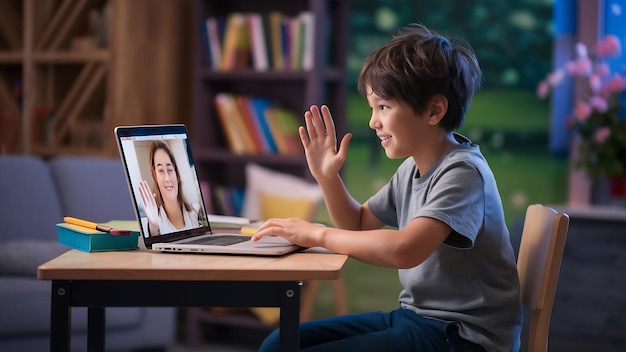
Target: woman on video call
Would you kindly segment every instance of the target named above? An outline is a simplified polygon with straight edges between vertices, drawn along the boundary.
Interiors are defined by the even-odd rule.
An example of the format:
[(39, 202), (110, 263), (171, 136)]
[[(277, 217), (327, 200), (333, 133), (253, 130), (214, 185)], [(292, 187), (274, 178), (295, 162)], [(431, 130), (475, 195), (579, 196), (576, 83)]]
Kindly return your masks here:
[(148, 219), (148, 229), (150, 236), (154, 236), (181, 230), (194, 228), (199, 226), (198, 213), (187, 201), (183, 194), (180, 173), (173, 154), (168, 144), (160, 139), (151, 142), (149, 149), (151, 172), (155, 187), (153, 194), (146, 180), (141, 180), (139, 189), (144, 206), (144, 210)]

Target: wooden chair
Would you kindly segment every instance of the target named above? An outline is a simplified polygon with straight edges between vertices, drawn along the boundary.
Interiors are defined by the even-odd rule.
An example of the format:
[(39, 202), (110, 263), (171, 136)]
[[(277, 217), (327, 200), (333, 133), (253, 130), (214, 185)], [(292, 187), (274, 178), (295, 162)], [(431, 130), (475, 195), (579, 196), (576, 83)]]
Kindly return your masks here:
[(528, 352), (547, 352), (548, 336), (549, 328), (555, 293), (560, 269), (564, 247), (569, 225), (569, 215), (539, 204), (533, 204), (528, 207), (523, 227), (517, 265), (521, 287), (520, 298), (522, 303), (528, 307), (531, 313), (528, 335)]

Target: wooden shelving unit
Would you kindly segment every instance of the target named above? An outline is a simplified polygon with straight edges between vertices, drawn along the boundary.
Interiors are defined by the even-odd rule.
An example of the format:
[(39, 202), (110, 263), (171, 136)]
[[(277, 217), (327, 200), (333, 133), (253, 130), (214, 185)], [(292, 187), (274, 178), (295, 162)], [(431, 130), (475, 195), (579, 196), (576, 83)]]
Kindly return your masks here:
[[(192, 125), (194, 156), (200, 176), (214, 185), (245, 187), (244, 167), (247, 163), (254, 162), (274, 169), (303, 177), (310, 178), (304, 155), (288, 157), (270, 154), (241, 155), (230, 152), (214, 102), (215, 95), (221, 92), (268, 98), (297, 113), (300, 119), (309, 106), (327, 104), (333, 113), (338, 133), (342, 134), (345, 130), (346, 93), (346, 60), (349, 2), (342, 0), (294, 0), (290, 1), (272, 0), (265, 1), (245, 0), (218, 1), (198, 0), (196, 10), (197, 46), (193, 121)], [(202, 31), (206, 18), (224, 16), (234, 12), (266, 14), (276, 10), (287, 16), (295, 16), (303, 11), (310, 11), (314, 18), (313, 64), (311, 70), (279, 70), (255, 71), (252, 67), (230, 71), (215, 71), (210, 69), (207, 48)]]
[(108, 124), (107, 109), (107, 90), (110, 84), (109, 71), (113, 60), (106, 32), (110, 25), (108, 15), (114, 2), (102, 0), (86, 0), (82, 1), (64, 0), (42, 2), (35, 0), (2, 0), (0, 4), (0, 116), (3, 126), (3, 132), (0, 136), (1, 152), (22, 152), (51, 156), (59, 154), (102, 154), (109, 139), (104, 136), (113, 127)]

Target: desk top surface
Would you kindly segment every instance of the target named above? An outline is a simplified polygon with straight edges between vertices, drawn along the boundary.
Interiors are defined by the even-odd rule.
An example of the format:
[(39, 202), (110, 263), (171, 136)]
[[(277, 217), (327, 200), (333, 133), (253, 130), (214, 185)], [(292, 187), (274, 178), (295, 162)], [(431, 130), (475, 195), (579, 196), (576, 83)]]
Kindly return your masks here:
[(40, 280), (186, 280), (271, 281), (330, 280), (339, 278), (348, 256), (312, 250), (276, 257), (233, 255), (193, 254), (150, 252), (145, 250), (98, 252), (84, 252), (77, 250), (71, 250), (38, 267), (37, 275)]

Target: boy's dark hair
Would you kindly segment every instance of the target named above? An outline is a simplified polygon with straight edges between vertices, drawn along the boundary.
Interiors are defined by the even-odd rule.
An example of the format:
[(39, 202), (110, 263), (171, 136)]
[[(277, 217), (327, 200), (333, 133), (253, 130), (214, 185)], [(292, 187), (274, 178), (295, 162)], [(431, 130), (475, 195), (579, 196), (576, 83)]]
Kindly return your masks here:
[(442, 95), (448, 99), (448, 109), (439, 126), (450, 132), (462, 126), (467, 111), (475, 91), (481, 87), (481, 70), (477, 59), (471, 47), (464, 41), (451, 43), (448, 39), (430, 30), (423, 25), (415, 24), (404, 29), (389, 42), (375, 51), (365, 60), (358, 79), (358, 91), (366, 99), (368, 94), (366, 86), (370, 86), (374, 93), (386, 99), (400, 99), (408, 103), (415, 113), (422, 114), (433, 96)]

